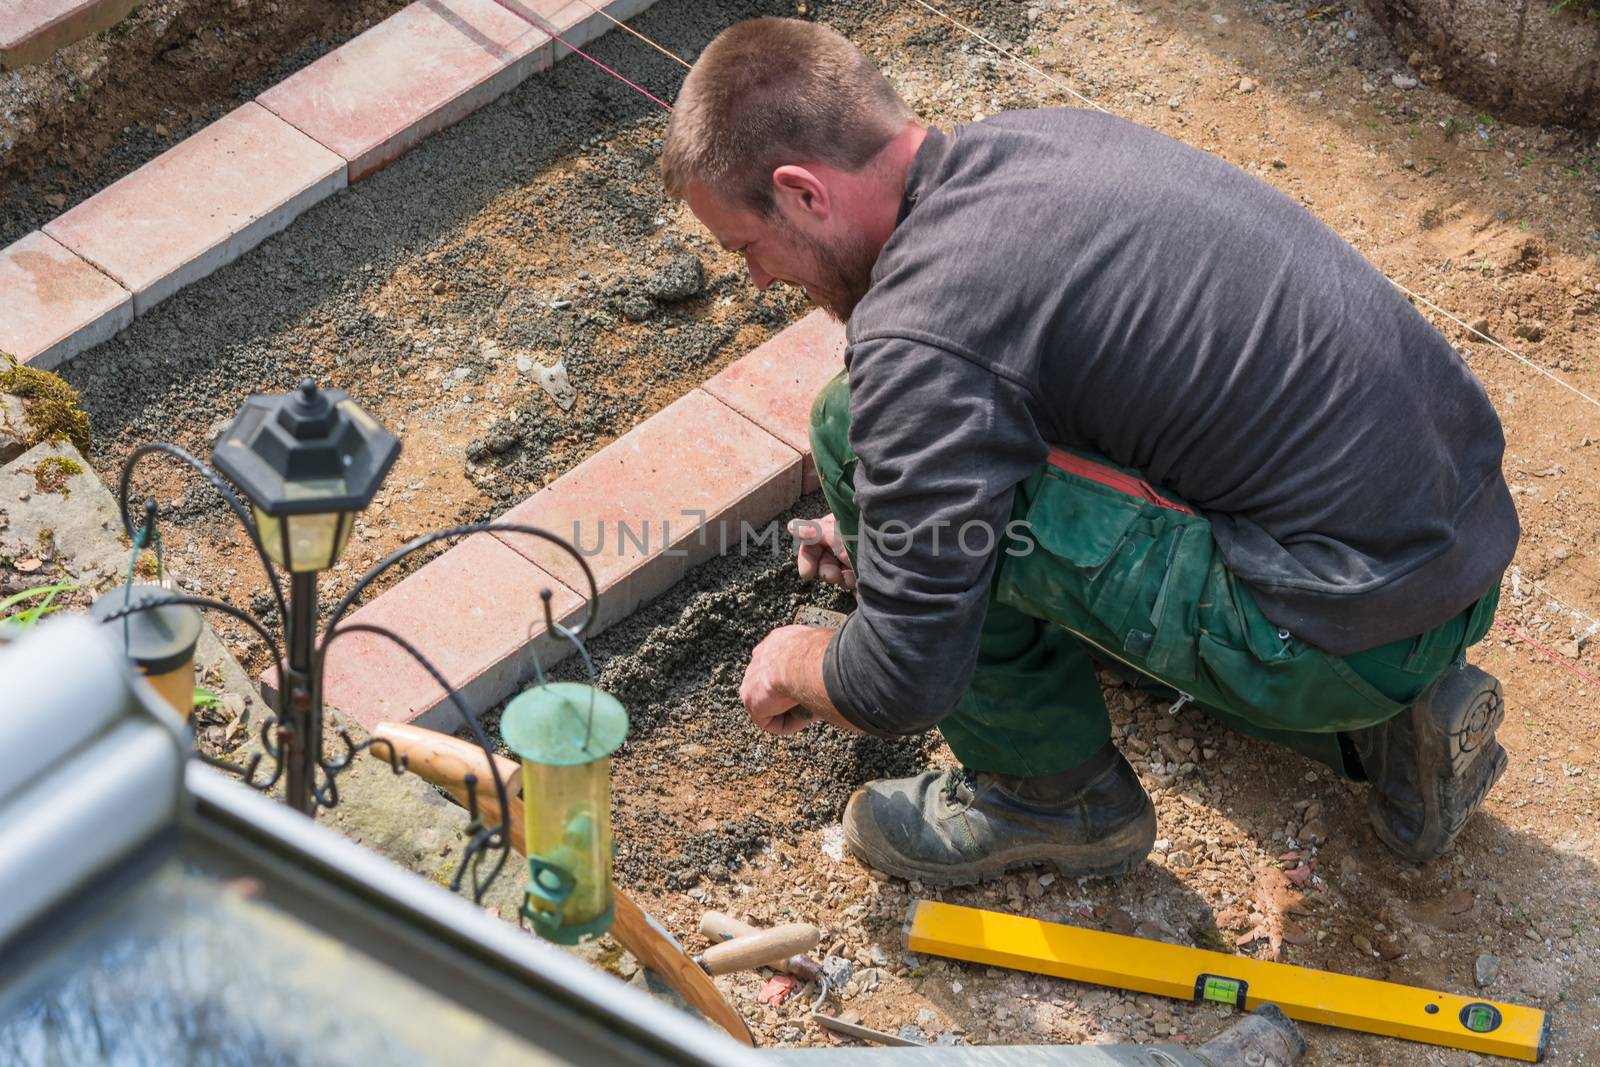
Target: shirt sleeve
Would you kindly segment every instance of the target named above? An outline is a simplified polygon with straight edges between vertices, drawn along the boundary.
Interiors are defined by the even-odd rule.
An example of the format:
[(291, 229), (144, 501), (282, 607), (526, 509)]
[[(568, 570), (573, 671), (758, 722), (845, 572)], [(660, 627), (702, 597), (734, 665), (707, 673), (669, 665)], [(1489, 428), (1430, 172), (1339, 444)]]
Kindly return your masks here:
[(830, 699), (849, 722), (877, 736), (920, 732), (943, 720), (971, 684), (996, 561), (1010, 517), (1015, 486), (1042, 465), (1047, 452), (1023, 387), (954, 353), (914, 340), (888, 336), (852, 346), (850, 364), (850, 443), (859, 460), (854, 483), (862, 528), (854, 550), (858, 606), (830, 642), (824, 660), (824, 679)]

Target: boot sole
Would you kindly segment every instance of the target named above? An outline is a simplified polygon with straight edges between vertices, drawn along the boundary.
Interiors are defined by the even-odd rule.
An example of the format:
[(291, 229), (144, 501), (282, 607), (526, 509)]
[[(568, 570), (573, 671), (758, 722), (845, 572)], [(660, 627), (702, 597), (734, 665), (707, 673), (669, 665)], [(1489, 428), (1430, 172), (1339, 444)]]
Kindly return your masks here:
[(1470, 666), (1448, 672), (1433, 692), (1402, 713), (1411, 716), (1410, 728), (1417, 742), (1418, 779), (1429, 787), (1423, 802), (1429, 813), (1422, 835), (1410, 842), (1393, 833), (1393, 819), (1385, 812), (1384, 798), (1375, 792), (1369, 799), (1369, 818), (1379, 839), (1398, 854), (1417, 863), (1430, 862), (1448, 849), (1506, 769), (1508, 757), (1494, 736), (1505, 715), (1503, 692), (1499, 682), (1477, 668)]
[(905, 859), (877, 842), (866, 841), (856, 830), (847, 806), (843, 825), (845, 845), (858, 860), (876, 871), (937, 888), (959, 887), (992, 880), (1018, 869), (1052, 864), (1063, 877), (1121, 877), (1138, 867), (1150, 853), (1156, 837), (1156, 819), (1153, 805), (1147, 797), (1141, 812), (1117, 831), (1093, 843), (1074, 845), (1054, 845), (1042, 842), (1005, 850), (969, 863), (929, 866)]

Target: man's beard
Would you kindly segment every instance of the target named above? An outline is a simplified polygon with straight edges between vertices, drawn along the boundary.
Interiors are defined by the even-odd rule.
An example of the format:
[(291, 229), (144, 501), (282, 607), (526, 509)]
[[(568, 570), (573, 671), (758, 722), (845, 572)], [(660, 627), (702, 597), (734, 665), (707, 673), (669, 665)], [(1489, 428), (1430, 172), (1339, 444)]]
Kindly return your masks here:
[(863, 238), (854, 237), (836, 246), (826, 245), (784, 223), (792, 238), (808, 249), (815, 266), (818, 282), (806, 287), (807, 295), (817, 306), (841, 323), (847, 322), (852, 312), (871, 286), (871, 274), (878, 254)]

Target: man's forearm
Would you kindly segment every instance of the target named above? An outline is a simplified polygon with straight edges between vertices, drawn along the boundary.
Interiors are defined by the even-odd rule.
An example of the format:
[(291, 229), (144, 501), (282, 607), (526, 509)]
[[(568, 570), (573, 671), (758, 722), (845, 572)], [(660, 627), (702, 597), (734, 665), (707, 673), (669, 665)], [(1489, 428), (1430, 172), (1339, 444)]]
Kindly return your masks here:
[(823, 666), (827, 648), (836, 630), (815, 629), (796, 642), (785, 664), (784, 683), (793, 699), (814, 716), (848, 732), (861, 733), (860, 728), (847, 720), (833, 703), (827, 692)]

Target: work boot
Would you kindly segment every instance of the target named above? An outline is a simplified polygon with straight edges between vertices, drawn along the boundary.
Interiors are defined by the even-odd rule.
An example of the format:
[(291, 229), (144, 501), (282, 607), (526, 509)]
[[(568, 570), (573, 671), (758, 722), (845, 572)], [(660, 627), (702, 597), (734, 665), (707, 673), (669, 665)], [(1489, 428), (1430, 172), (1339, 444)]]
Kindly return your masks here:
[(966, 885), (999, 876), (1017, 867), (1052, 863), (1066, 876), (1120, 876), (1137, 866), (1149, 852), (1155, 840), (1156, 822), (1152, 803), (1121, 753), (1109, 742), (1083, 765), (1056, 775), (1028, 778), (969, 772), (961, 768), (869, 783), (853, 794), (842, 819), (846, 845), (857, 858), (874, 869), (934, 886)]
[(1351, 732), (1350, 737), (1372, 789), (1368, 804), (1369, 817), (1380, 839), (1399, 855), (1419, 864), (1433, 860), (1447, 850), (1504, 770), (1508, 758), (1493, 734), (1505, 716), (1501, 683), (1473, 665), (1452, 666), (1399, 715), (1379, 725)]

